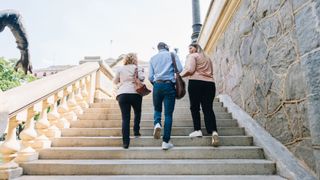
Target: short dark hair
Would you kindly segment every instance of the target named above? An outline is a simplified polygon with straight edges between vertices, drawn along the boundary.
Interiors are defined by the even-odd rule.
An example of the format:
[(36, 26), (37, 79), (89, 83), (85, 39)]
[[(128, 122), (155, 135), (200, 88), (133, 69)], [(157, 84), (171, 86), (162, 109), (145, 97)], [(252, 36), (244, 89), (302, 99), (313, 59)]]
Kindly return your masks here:
[(157, 46), (158, 50), (165, 49), (169, 51), (169, 48), (167, 44), (163, 42), (159, 42)]

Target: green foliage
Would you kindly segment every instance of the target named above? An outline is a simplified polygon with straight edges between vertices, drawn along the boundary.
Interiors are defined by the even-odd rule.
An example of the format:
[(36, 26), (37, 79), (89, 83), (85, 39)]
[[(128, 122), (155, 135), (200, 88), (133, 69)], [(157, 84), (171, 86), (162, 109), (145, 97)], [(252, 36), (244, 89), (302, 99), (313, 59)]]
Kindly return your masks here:
[(30, 74), (25, 75), (22, 70), (18, 70), (18, 72), (15, 72), (14, 70), (14, 66), (17, 60), (6, 60), (2, 57), (0, 57), (0, 89), (3, 91), (5, 91), (14, 87), (20, 86), (22, 84), (27, 83), (33, 81), (37, 79), (36, 77)]

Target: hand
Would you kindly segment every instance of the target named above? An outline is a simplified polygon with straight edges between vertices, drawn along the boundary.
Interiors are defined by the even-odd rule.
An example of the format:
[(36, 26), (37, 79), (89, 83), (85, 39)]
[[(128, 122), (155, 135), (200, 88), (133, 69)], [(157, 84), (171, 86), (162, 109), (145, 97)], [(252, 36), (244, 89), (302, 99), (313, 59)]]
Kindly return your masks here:
[(15, 71), (17, 71), (20, 66), (21, 66), (25, 74), (27, 74), (28, 70), (31, 74), (32, 72), (32, 66), (30, 61), (29, 60), (29, 55), (28, 50), (23, 50), (19, 51), (21, 52), (21, 57), (20, 59), (16, 64), (14, 68)]

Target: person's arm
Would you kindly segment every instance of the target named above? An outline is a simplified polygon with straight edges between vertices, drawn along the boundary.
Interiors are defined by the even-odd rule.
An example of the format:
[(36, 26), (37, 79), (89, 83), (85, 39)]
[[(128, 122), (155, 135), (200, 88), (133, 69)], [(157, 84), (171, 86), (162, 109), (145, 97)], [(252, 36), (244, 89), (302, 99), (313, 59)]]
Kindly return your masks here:
[(149, 77), (148, 78), (151, 84), (155, 83), (154, 82), (154, 70), (152, 64), (152, 60), (151, 58), (149, 65)]
[(120, 82), (120, 70), (116, 70), (115, 75), (112, 81), (113, 81), (114, 84), (119, 84)]
[(145, 77), (144, 72), (144, 68), (142, 67), (138, 67), (138, 77), (140, 81), (144, 81)]
[(187, 57), (185, 69), (179, 74), (183, 77), (184, 77), (192, 75), (194, 73), (196, 69), (196, 60), (195, 56), (189, 55)]

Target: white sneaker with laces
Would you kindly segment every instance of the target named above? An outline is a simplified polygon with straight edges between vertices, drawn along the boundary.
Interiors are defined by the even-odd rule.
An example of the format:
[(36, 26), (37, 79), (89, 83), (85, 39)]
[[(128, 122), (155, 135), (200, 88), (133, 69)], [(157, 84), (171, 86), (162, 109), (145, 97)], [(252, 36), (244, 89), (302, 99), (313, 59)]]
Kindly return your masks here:
[(154, 127), (154, 132), (153, 133), (154, 139), (160, 139), (161, 135), (161, 126), (158, 122)]
[(172, 143), (168, 142), (169, 143), (163, 142), (162, 144), (162, 148), (163, 150), (167, 150), (173, 148), (174, 146)]
[(216, 147), (217, 146), (219, 145), (219, 137), (217, 132), (215, 130), (212, 134), (212, 145)]
[(197, 130), (199, 131), (195, 131), (189, 134), (189, 137), (202, 137), (203, 135), (201, 130)]

